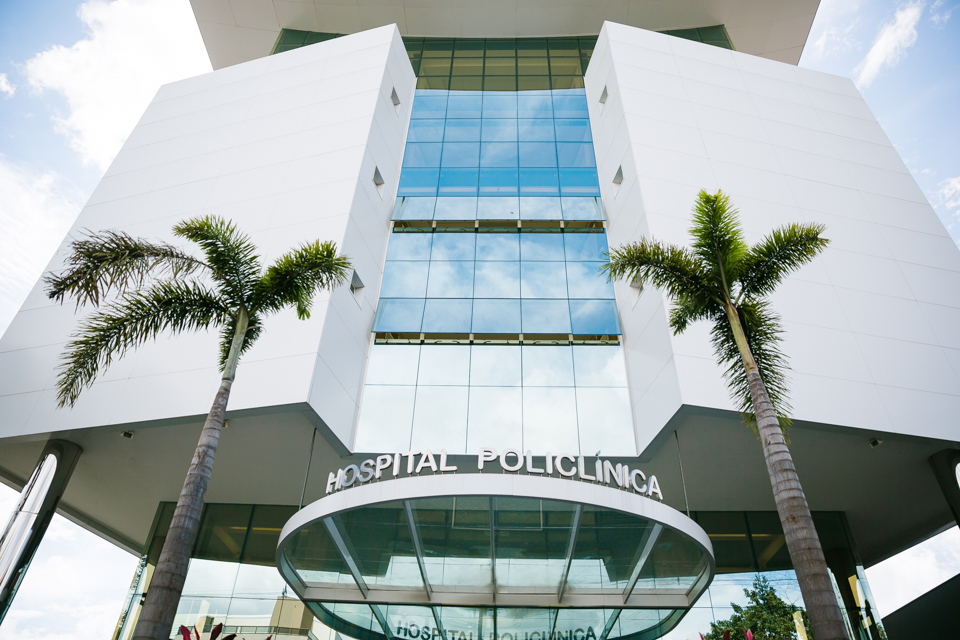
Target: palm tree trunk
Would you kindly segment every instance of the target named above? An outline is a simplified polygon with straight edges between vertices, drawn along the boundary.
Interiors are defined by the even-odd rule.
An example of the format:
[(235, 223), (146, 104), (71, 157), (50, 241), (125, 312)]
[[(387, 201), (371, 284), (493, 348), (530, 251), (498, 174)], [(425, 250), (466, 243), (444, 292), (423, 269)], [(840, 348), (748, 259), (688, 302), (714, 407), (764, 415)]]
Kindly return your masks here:
[(822, 549), (802, 487), (775, 410), (760, 376), (756, 362), (750, 350), (736, 309), (730, 305), (726, 310), (745, 368), (754, 412), (777, 508), (791, 559), (810, 621), (812, 634), (815, 640), (849, 640)]
[(223, 423), (242, 343), (248, 324), (246, 309), (241, 309), (221, 384), (204, 424), (199, 441), (185, 480), (158, 562), (147, 591), (134, 634), (134, 640), (169, 640), (186, 576), (193, 547), (198, 532), (201, 514)]

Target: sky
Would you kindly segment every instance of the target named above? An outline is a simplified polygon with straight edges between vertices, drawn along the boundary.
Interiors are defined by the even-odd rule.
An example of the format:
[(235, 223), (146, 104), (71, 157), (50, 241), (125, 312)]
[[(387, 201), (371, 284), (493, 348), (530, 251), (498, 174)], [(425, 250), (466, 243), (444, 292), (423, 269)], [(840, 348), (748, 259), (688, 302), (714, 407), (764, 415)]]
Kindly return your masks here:
[[(0, 1), (0, 332), (4, 331), (99, 180), (160, 85), (211, 70), (188, 0), (45, 0), (41, 2)], [(954, 239), (960, 240), (960, 29), (960, 0), (822, 0), (800, 65), (852, 78)], [(56, 515), (0, 632), (0, 640), (103, 640), (112, 634), (136, 565), (136, 558)], [(866, 571), (881, 614), (885, 615), (960, 572), (960, 531), (954, 527)], [(17, 493), (0, 485), (0, 519), (16, 505)]]

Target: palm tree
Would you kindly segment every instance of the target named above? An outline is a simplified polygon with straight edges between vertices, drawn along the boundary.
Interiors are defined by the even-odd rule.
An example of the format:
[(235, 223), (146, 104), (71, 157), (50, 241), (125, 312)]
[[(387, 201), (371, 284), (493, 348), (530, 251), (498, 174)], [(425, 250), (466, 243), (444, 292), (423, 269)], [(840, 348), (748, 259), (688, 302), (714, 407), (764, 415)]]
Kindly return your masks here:
[[(198, 244), (202, 252), (202, 260), (170, 244), (149, 242), (116, 230), (92, 234), (71, 243), (63, 273), (46, 275), (47, 296), (60, 303), (73, 296), (77, 305), (90, 304), (99, 309), (85, 319), (66, 347), (57, 382), (59, 407), (73, 406), (81, 393), (116, 358), (165, 332), (175, 333), (219, 327), (221, 383), (205, 422), (135, 630), (135, 639), (167, 640), (184, 583), (238, 361), (263, 332), (263, 318), (292, 305), (300, 319), (308, 319), (314, 294), (321, 289), (331, 289), (345, 282), (350, 263), (346, 256), (338, 256), (334, 242), (303, 244), (263, 270), (254, 244), (231, 223), (210, 215), (183, 221), (173, 228), (174, 235)], [(117, 300), (106, 303), (105, 298), (113, 292)]]
[(669, 323), (675, 334), (683, 332), (693, 321), (706, 320), (712, 322), (712, 344), (717, 359), (726, 367), (725, 378), (742, 417), (760, 437), (780, 520), (816, 640), (847, 639), (847, 635), (823, 553), (783, 430), (789, 425), (785, 370), (787, 361), (779, 348), (782, 332), (778, 318), (766, 299), (786, 276), (814, 258), (827, 247), (823, 226), (793, 224), (776, 230), (752, 247), (746, 244), (734, 207), (723, 192), (712, 195), (700, 190), (693, 211), (692, 248), (677, 247), (646, 239), (620, 247), (610, 253), (609, 277), (642, 283), (649, 282), (664, 291), (673, 303)]

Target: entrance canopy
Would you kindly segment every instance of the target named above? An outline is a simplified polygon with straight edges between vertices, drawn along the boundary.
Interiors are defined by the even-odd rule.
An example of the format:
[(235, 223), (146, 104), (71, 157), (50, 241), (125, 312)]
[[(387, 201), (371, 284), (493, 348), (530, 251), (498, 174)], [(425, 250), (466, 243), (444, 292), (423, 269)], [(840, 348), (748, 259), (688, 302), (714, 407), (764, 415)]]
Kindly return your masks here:
[(600, 640), (657, 638), (673, 628), (712, 580), (716, 568), (711, 545), (706, 533), (687, 517), (653, 499), (612, 488), (573, 480), (500, 474), (412, 476), (369, 484), (332, 494), (302, 509), (284, 526), (277, 552), (277, 564), (286, 581), (319, 618), (336, 630), (362, 640), (497, 640)]

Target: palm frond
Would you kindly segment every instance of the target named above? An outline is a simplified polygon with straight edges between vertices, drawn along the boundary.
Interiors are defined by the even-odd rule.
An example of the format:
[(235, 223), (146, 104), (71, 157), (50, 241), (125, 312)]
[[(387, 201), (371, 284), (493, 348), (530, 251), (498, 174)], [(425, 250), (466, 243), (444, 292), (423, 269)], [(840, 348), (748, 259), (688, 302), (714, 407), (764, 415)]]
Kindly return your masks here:
[[(786, 358), (780, 349), (782, 334), (779, 315), (775, 314), (766, 301), (749, 300), (742, 303), (738, 310), (741, 323), (751, 352), (757, 364), (758, 371), (783, 428), (788, 427), (790, 409), (785, 371), (788, 367)], [(719, 362), (727, 367), (724, 373), (732, 397), (745, 422), (755, 428), (755, 420), (745, 368), (728, 319), (724, 316), (715, 318), (711, 333), (711, 342)]]
[(150, 242), (133, 237), (123, 231), (104, 231), (97, 233), (87, 233), (85, 237), (71, 243), (65, 269), (58, 274), (49, 273), (45, 275), (46, 293), (50, 299), (62, 303), (66, 297), (75, 297), (77, 307), (88, 303), (98, 307), (102, 300), (112, 292), (121, 294), (128, 290), (142, 287), (149, 277), (163, 276), (178, 279), (208, 268), (206, 264), (174, 246), (164, 243)]
[(310, 244), (305, 244), (283, 256), (270, 266), (256, 284), (251, 299), (250, 312), (275, 312), (288, 305), (295, 306), (299, 319), (309, 318), (313, 295), (320, 289), (332, 289), (346, 282), (351, 263), (348, 257), (337, 255), (336, 243), (316, 241)]
[(702, 320), (713, 320), (724, 313), (722, 309), (718, 304), (704, 304), (693, 298), (687, 297), (673, 298), (673, 306), (670, 312), (669, 325), (673, 330), (675, 335), (681, 334), (694, 322)]
[(233, 223), (212, 215), (207, 215), (182, 221), (173, 227), (174, 235), (196, 242), (204, 252), (207, 261), (214, 271), (213, 275), (234, 304), (238, 306), (246, 301), (260, 275), (261, 267), (255, 246), (245, 234), (241, 233)]
[(809, 262), (827, 247), (830, 241), (822, 237), (825, 227), (821, 224), (792, 224), (775, 230), (751, 248), (743, 260), (743, 265), (739, 280), (740, 290), (739, 297), (756, 297), (769, 295), (786, 276)]
[(706, 306), (720, 303), (719, 292), (711, 283), (701, 261), (687, 249), (660, 243), (652, 239), (643, 238), (638, 242), (621, 246), (610, 253), (610, 263), (601, 268), (612, 279), (628, 279), (632, 281), (643, 283), (649, 282), (655, 286), (664, 290), (674, 300), (686, 299), (699, 306)]
[(739, 263), (748, 250), (737, 216), (737, 212), (727, 195), (720, 191), (712, 195), (701, 189), (693, 209), (693, 224), (690, 230), (693, 241), (693, 254), (706, 266), (718, 285), (729, 291), (739, 271)]
[(86, 319), (66, 347), (57, 382), (58, 406), (74, 405), (81, 391), (91, 385), (100, 371), (106, 369), (114, 359), (167, 331), (175, 334), (183, 331), (203, 329), (226, 322), (230, 317), (230, 308), (219, 296), (199, 283), (170, 280), (152, 285), (138, 291), (128, 291), (121, 300), (104, 307)]

